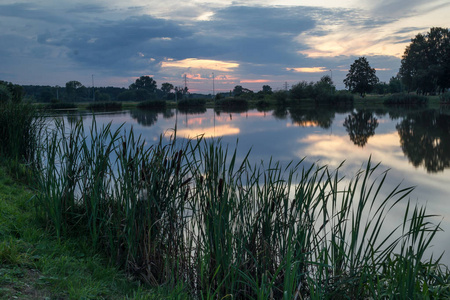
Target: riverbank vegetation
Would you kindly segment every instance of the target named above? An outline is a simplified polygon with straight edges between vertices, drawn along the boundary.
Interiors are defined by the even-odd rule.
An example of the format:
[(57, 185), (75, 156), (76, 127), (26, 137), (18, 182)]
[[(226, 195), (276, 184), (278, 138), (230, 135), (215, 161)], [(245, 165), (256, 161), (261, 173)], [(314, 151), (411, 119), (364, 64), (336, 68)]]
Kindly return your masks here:
[[(422, 207), (409, 203), (407, 198), (412, 188), (397, 187), (387, 192), (382, 186), (389, 174), (380, 172), (370, 159), (359, 173), (349, 180), (344, 180), (339, 170), (300, 161), (284, 166), (272, 161), (252, 165), (247, 157), (239, 158), (235, 150), (225, 148), (217, 141), (205, 141), (200, 137), (190, 141), (177, 139), (175, 131), (168, 141), (163, 137), (151, 147), (132, 131), (126, 133), (109, 125), (98, 127), (95, 120), (87, 130), (81, 121), (70, 125), (58, 122), (44, 130), (45, 134), (31, 136), (32, 155), (18, 157), (26, 166), (22, 171), (34, 180), (29, 180), (33, 195), (24, 196), (21, 207), (33, 221), (32, 227), (46, 235), (54, 235), (54, 242), (82, 241), (80, 255), (89, 264), (96, 253), (101, 253), (96, 264), (107, 258), (108, 264), (119, 268), (146, 286), (160, 287), (181, 297), (208, 299), (229, 297), (252, 299), (284, 298), (337, 299), (344, 295), (355, 298), (406, 297), (444, 298), (449, 296), (449, 271), (439, 263), (439, 252), (432, 257), (426, 252), (440, 228), (432, 223), (433, 217)], [(41, 247), (37, 239), (31, 240), (31, 248), (13, 240), (11, 227), (2, 227), (2, 258), (10, 270), (22, 264), (15, 253), (34, 253), (28, 257), (23, 254), (24, 266), (30, 264), (43, 274), (47, 274), (40, 251), (32, 249)], [(394, 231), (383, 231), (384, 221), (395, 206), (407, 202), (407, 208)], [(112, 286), (101, 281), (91, 297), (114, 294), (116, 283)], [(89, 292), (75, 286), (69, 287), (65, 281), (59, 292), (66, 296), (72, 288), (85, 295)], [(70, 275), (75, 272), (76, 260), (61, 271)], [(44, 285), (53, 286), (52, 279), (47, 280), (44, 275)], [(143, 289), (137, 288), (133, 293), (141, 293)]]

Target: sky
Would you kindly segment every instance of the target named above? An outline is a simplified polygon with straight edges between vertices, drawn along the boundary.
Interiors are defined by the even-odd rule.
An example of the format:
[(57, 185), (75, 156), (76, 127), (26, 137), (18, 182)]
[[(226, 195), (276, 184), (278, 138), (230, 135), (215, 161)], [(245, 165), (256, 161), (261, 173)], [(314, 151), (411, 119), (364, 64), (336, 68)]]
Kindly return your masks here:
[(450, 0), (344, 0), (340, 1), (322, 0), (244, 0), (240, 1), (216, 0), (88, 0), (74, 1), (62, 0), (18, 1), (0, 0), (0, 80), (26, 85), (64, 86), (67, 81), (76, 80), (85, 85), (127, 87), (139, 77), (145, 75), (153, 77), (159, 88), (165, 81), (184, 88), (185, 82), (191, 92), (207, 94), (230, 91), (237, 85), (256, 91), (261, 90), (263, 85), (269, 85), (274, 90), (283, 89), (304, 80), (316, 82), (324, 75), (330, 75), (338, 89), (345, 89), (343, 81), (352, 63), (361, 56), (365, 56), (381, 81), (387, 82), (398, 72), (405, 49), (415, 35), (428, 32), (431, 27), (449, 28)]

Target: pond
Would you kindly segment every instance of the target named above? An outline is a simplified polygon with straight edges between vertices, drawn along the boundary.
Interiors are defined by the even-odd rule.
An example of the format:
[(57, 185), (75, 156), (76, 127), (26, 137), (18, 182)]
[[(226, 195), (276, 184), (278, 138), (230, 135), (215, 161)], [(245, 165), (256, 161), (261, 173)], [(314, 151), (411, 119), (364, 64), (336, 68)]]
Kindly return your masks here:
[[(96, 114), (97, 123), (112, 123), (112, 127), (116, 128), (124, 123), (127, 131), (132, 127), (135, 133), (142, 135), (149, 145), (159, 140), (162, 133), (167, 139), (176, 126), (178, 138), (192, 138), (202, 134), (206, 138), (218, 138), (233, 151), (237, 142), (238, 156), (242, 159), (250, 149), (250, 159), (252, 163), (268, 162), (271, 158), (285, 166), (291, 161), (297, 162), (304, 158), (304, 165), (316, 163), (335, 169), (343, 162), (340, 173), (351, 179), (367, 162), (370, 157), (373, 163), (380, 163), (378, 175), (389, 169), (388, 179), (383, 186), (383, 192), (388, 193), (399, 184), (403, 187), (416, 186), (410, 197), (411, 202), (426, 205), (428, 213), (437, 215), (434, 219), (435, 223), (441, 222), (441, 226), (444, 231), (438, 234), (431, 249), (435, 256), (445, 251), (442, 262), (450, 266), (450, 207), (449, 203), (450, 187), (450, 111), (441, 111), (429, 109), (412, 109), (372, 110), (308, 108), (283, 108), (275, 110), (261, 111), (255, 109), (240, 111), (215, 111), (211, 109), (202, 109), (195, 111), (179, 111), (172, 109), (161, 111), (151, 111), (135, 110)], [(391, 211), (392, 218), (386, 228), (393, 228), (401, 222), (406, 205), (406, 201)], [(70, 123), (81, 118), (87, 128), (92, 122), (92, 114), (77, 114), (66, 115)]]

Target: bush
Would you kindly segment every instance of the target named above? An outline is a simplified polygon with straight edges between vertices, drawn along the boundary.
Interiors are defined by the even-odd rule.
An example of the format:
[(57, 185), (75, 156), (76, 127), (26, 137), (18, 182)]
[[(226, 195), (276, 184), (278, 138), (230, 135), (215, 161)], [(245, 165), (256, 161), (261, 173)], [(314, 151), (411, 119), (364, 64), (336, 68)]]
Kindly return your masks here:
[(184, 107), (182, 108), (193, 107), (204, 107), (206, 104), (206, 99), (194, 98), (192, 99), (183, 99), (179, 101), (178, 102), (177, 104), (178, 108)]
[(275, 100), (277, 105), (286, 105), (287, 101), (288, 95), (287, 91), (277, 91), (273, 93), (271, 97)]
[(56, 101), (49, 104), (44, 107), (46, 109), (55, 109), (53, 110), (60, 109), (75, 109), (76, 107), (77, 106), (73, 103), (67, 102), (60, 102)]
[(447, 92), (440, 95), (440, 101), (443, 102), (450, 103), (450, 92)]
[(333, 94), (321, 94), (316, 97), (316, 102), (320, 104), (324, 104), (337, 105), (343, 104), (348, 105), (353, 104), (354, 100), (354, 96), (352, 94), (344, 93), (337, 93)]
[(224, 99), (219, 99), (215, 101), (215, 106), (225, 108), (247, 108), (248, 106), (248, 101), (244, 99), (240, 98), (222, 98)]
[(14, 160), (20, 162), (30, 162), (35, 154), (38, 136), (38, 133), (40, 129), (41, 120), (38, 116), (37, 110), (29, 103), (20, 102), (15, 104), (12, 100), (0, 104), (0, 157)]
[(384, 102), (385, 105), (420, 105), (427, 104), (428, 100), (428, 98), (427, 97), (413, 94), (406, 94), (401, 93), (397, 94), (394, 94), (387, 98)]
[(122, 108), (122, 103), (118, 102), (92, 102), (94, 103), (90, 103), (87, 107), (88, 110), (98, 111), (115, 110), (121, 110)]
[(166, 102), (163, 100), (147, 100), (149, 101), (144, 101), (139, 103), (137, 106), (140, 109), (148, 109), (161, 108), (165, 108), (166, 106)]

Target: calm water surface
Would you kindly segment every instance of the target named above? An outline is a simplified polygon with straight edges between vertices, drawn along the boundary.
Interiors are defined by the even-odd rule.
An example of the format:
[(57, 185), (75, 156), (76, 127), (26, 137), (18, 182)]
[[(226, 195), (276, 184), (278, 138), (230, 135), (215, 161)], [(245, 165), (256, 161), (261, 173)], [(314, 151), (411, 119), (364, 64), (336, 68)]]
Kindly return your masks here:
[[(417, 186), (410, 196), (412, 202), (426, 205), (428, 213), (440, 215), (434, 218), (435, 223), (442, 222), (441, 226), (444, 231), (439, 233), (431, 250), (436, 255), (445, 251), (443, 262), (450, 266), (450, 112), (441, 112), (433, 110), (360, 111), (354, 110), (333, 111), (322, 109), (283, 109), (265, 112), (256, 110), (237, 112), (216, 112), (210, 109), (193, 112), (179, 112), (174, 109), (158, 112), (136, 110), (113, 113), (96, 114), (97, 123), (112, 123), (115, 128), (126, 122), (125, 130), (132, 128), (150, 144), (158, 140), (163, 133), (172, 133), (171, 129), (177, 127), (177, 137), (190, 138), (203, 134), (207, 138), (219, 138), (233, 150), (238, 142), (238, 152), (241, 158), (251, 149), (251, 161), (255, 163), (262, 161), (267, 162), (271, 157), (285, 165), (292, 161), (298, 161), (305, 158), (305, 165), (316, 163), (329, 166), (333, 169), (345, 161), (340, 172), (350, 178), (371, 158), (374, 163), (381, 162), (378, 175), (389, 168), (388, 179), (383, 186), (384, 193), (389, 193), (399, 182), (404, 187)], [(387, 228), (394, 228), (401, 220), (406, 205), (406, 201), (391, 212), (391, 218), (386, 221)], [(68, 115), (69, 122), (81, 118), (87, 127), (91, 124), (92, 115), (77, 115)]]

